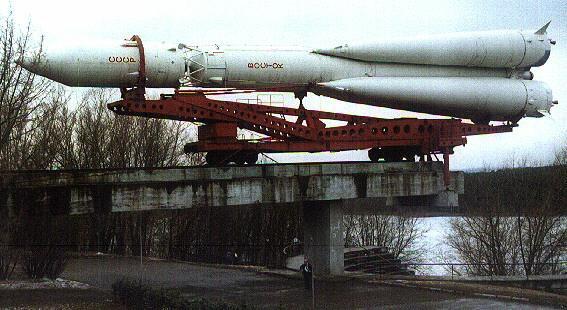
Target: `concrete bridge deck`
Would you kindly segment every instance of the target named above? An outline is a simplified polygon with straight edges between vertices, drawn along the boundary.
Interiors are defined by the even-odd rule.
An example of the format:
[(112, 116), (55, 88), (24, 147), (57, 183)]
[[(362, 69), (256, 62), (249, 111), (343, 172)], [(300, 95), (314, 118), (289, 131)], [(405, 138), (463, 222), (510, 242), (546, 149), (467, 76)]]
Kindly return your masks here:
[[(436, 162), (410, 163), (388, 163), (350, 162), (344, 163), (282, 164), (276, 165), (134, 169), (35, 171), (0, 172), (0, 205), (18, 205), (22, 203), (33, 203), (39, 206), (51, 207), (73, 214), (80, 214), (98, 211), (136, 211), (158, 209), (179, 209), (197, 207), (231, 206), (255, 204), (277, 204), (310, 201), (325, 201), (364, 198), (384, 198), (389, 205), (398, 203), (408, 197), (422, 198), (424, 204), (458, 206), (458, 195), (464, 192), (463, 172), (453, 172), (451, 184), (448, 189), (443, 185), (443, 164)], [(24, 190), (27, 195), (21, 195)]]
[[(321, 274), (342, 274), (344, 267), (344, 247), (342, 218), (346, 209), (352, 210), (352, 205), (361, 204), (374, 209), (382, 207), (416, 203), (421, 206), (450, 207), (458, 206), (458, 195), (464, 192), (464, 173), (452, 172), (450, 186), (445, 186), (443, 178), (443, 165), (439, 162), (372, 163), (368, 162), (339, 162), (335, 163), (315, 163), (214, 167), (159, 168), (153, 169), (64, 170), (58, 171), (16, 171), (0, 172), (0, 216), (6, 210), (28, 206), (36, 208), (49, 208), (54, 214), (74, 214), (179, 209), (201, 207), (299, 203), (303, 204), (304, 240), (306, 253), (316, 267), (315, 272)], [(371, 201), (370, 205), (362, 201)]]

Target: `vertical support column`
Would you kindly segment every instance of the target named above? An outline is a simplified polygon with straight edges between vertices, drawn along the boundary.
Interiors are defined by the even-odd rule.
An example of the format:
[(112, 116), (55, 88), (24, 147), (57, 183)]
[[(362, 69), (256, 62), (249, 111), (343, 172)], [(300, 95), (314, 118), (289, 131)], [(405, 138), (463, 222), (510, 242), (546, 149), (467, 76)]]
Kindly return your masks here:
[(303, 202), (303, 219), (304, 235), (305, 253), (309, 258), (313, 266), (315, 275), (342, 275), (344, 271), (344, 239), (343, 216), (343, 201), (329, 201), (307, 202)]
[(450, 185), (450, 166), (449, 161), (450, 155), (446, 149), (443, 153), (443, 161), (444, 175), (443, 173), (444, 179), (444, 185), (446, 189), (448, 189)]
[(441, 207), (448, 208), (458, 207), (458, 190), (455, 186), (456, 182), (452, 186), (451, 182), (450, 161), (449, 163), (451, 151), (450, 149), (443, 149), (443, 174), (444, 190), (437, 194), (433, 201), (432, 205), (437, 207)]

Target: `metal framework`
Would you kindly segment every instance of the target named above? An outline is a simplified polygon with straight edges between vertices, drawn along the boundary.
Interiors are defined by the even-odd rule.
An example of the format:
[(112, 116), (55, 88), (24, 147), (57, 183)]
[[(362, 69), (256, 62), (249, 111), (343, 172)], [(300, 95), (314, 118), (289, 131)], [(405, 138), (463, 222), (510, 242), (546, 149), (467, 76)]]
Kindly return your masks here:
[[(448, 182), (449, 155), (453, 153), (453, 147), (467, 144), (466, 136), (507, 132), (512, 131), (513, 125), (503, 125), (495, 126), (465, 123), (459, 119), (415, 119), (411, 118), (387, 119), (310, 110), (306, 109), (301, 105), (297, 108), (276, 107), (272, 106), (211, 99), (207, 95), (227, 93), (222, 91), (188, 91), (178, 90), (171, 94), (163, 94), (156, 100), (141, 99), (138, 92), (124, 92), (122, 100), (109, 104), (108, 108), (118, 114), (194, 122), (203, 124), (198, 127), (198, 141), (185, 145), (185, 152), (207, 152), (206, 160), (209, 164), (220, 165), (232, 162), (239, 164), (252, 164), (256, 162), (259, 153), (310, 152), (339, 151), (369, 149), (369, 158), (373, 161), (383, 160), (388, 161), (414, 160), (415, 156), (420, 156), (421, 160), (430, 160), (438, 154), (443, 154), (446, 170), (446, 182)], [(237, 128), (247, 129), (267, 137), (253, 140), (242, 140), (237, 138)], [(344, 126), (327, 127), (323, 119), (347, 122)], [(295, 121), (288, 121), (285, 116), (294, 116)]]

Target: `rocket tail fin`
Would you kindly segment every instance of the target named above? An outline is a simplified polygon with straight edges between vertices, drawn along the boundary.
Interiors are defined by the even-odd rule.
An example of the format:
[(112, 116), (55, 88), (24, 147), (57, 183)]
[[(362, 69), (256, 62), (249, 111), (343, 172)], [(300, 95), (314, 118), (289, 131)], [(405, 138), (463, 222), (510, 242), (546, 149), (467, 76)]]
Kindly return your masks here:
[(534, 33), (537, 35), (542, 35), (546, 34), (548, 26), (550, 25), (551, 21), (551, 20), (548, 22), (538, 30)]

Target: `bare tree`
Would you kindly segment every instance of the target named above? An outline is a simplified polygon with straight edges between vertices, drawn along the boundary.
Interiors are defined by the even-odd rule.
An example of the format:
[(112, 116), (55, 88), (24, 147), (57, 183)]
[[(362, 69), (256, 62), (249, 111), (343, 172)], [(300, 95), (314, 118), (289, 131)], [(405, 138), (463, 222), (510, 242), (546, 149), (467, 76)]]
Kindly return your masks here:
[(58, 164), (59, 153), (62, 151), (59, 145), (61, 142), (60, 138), (63, 138), (64, 132), (60, 131), (58, 120), (59, 116), (61, 110), (65, 109), (70, 100), (62, 86), (50, 88), (49, 95), (45, 98), (43, 103), (37, 110), (37, 116), (33, 122), (36, 130), (20, 139), (20, 143), (23, 147), (21, 155), (21, 167), (36, 169), (57, 169), (61, 168)]
[(76, 141), (77, 113), (69, 107), (70, 97), (62, 86), (57, 88), (56, 97), (52, 101), (57, 108), (52, 118), (52, 122), (54, 127), (52, 138), (55, 142), (56, 153), (54, 159), (54, 164), (55, 168), (64, 169), (75, 169), (80, 167), (79, 159), (75, 151)]
[(41, 42), (36, 52), (30, 52), (34, 45), (29, 26), (21, 33), (17, 32), (11, 13), (6, 18), (0, 21), (0, 154), (0, 168), (7, 169), (25, 168), (26, 157), (23, 161), (21, 156), (27, 157), (26, 152), (30, 138), (29, 134), (35, 130), (37, 126), (36, 120), (41, 117), (38, 110), (46, 96), (51, 83), (45, 79), (39, 78), (16, 64), (15, 61), (21, 59), (25, 54), (34, 62), (39, 62), (41, 55)]
[(419, 218), (407, 217), (400, 214), (396, 215), (374, 215), (345, 215), (344, 220), (346, 246), (360, 247), (371, 246), (384, 246), (393, 254), (395, 258), (399, 258), (405, 261), (417, 262), (423, 258), (424, 250), (421, 244), (419, 243), (420, 239), (426, 231)]
[(92, 89), (85, 93), (79, 107), (75, 112), (77, 115), (76, 120), (77, 120), (75, 132), (76, 138), (75, 149), (77, 160), (79, 164), (78, 168), (106, 168), (111, 166), (109, 154), (110, 148), (109, 142), (112, 134), (112, 116), (106, 108), (105, 104), (111, 101), (112, 94), (102, 89)]
[[(567, 167), (559, 160), (555, 160), (555, 166), (531, 168), (521, 167), (477, 174), (470, 176), (464, 201), (469, 211), (473, 211), (475, 215), (452, 220), (450, 230), (447, 235), (447, 243), (455, 252), (457, 259), (470, 265), (465, 268), (464, 272), (475, 275), (557, 274), (566, 268), (556, 264), (567, 256), (567, 223), (564, 219), (567, 188)], [(561, 159), (565, 156), (559, 151), (555, 158)]]
[(498, 215), (490, 217), (467, 217), (451, 220), (451, 230), (447, 236), (447, 244), (456, 251), (457, 255), (461, 262), (470, 264), (464, 267), (464, 271), (468, 274), (477, 275), (510, 275), (517, 274), (519, 257), (516, 239), (514, 222)]
[[(526, 275), (550, 273), (558, 273), (560, 269), (556, 262), (567, 257), (567, 221), (565, 217), (565, 206), (567, 202), (565, 195), (567, 191), (567, 167), (564, 162), (567, 148), (567, 140), (562, 148), (555, 153), (555, 165), (546, 171), (536, 170), (522, 176), (526, 180), (518, 185), (530, 189), (518, 194), (517, 205), (524, 204), (529, 207), (517, 208), (516, 224), (523, 271)], [(530, 186), (529, 179), (544, 173), (548, 184), (539, 183), (539, 187)]]
[(567, 166), (567, 137), (566, 137), (561, 147), (555, 152), (554, 165), (557, 166)]
[(182, 122), (148, 118), (116, 115), (106, 108), (106, 104), (115, 100), (118, 96), (115, 92), (103, 89), (92, 89), (85, 93), (80, 105), (75, 112), (74, 116), (65, 123), (74, 133), (67, 141), (75, 140), (74, 144), (69, 143), (68, 146), (73, 146), (75, 155), (74, 159), (80, 168), (161, 167), (192, 163), (183, 155), (183, 146), (191, 137), (194, 132), (192, 127), (186, 123)]
[(456, 257), (463, 263), (470, 264), (463, 269), (467, 274), (476, 275), (512, 275), (553, 274), (561, 272), (562, 268), (558, 262), (565, 258), (567, 239), (567, 224), (562, 217), (548, 213), (544, 210), (524, 216), (511, 217), (499, 215), (467, 217), (451, 220), (451, 229), (447, 236), (447, 243), (456, 253)]
[(553, 216), (549, 207), (549, 200), (542, 203), (542, 207), (537, 209), (525, 216), (519, 216), (516, 218), (517, 222), (517, 231), (519, 242), (519, 246), (521, 257), (521, 264), (525, 275), (552, 273), (559, 273), (560, 267), (557, 263), (564, 257), (567, 250), (567, 221), (560, 216)]

